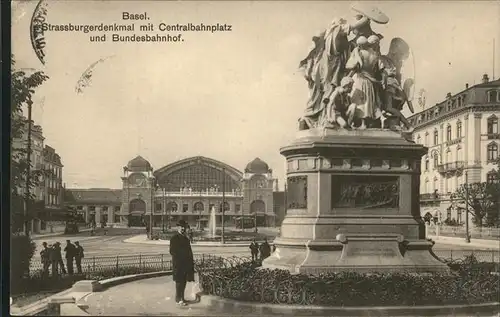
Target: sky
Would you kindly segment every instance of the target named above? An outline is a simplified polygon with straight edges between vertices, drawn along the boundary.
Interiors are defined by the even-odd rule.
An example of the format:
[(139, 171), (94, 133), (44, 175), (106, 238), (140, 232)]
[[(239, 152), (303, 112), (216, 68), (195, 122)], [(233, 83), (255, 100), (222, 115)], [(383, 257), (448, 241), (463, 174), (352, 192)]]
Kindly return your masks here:
[[(310, 38), (326, 28), (336, 16), (353, 21), (352, 2), (302, 1), (220, 1), (139, 1), (105, 1), (48, 1), (47, 24), (136, 24), (136, 34), (143, 35), (138, 29), (144, 23), (188, 24), (227, 24), (232, 26), (230, 32), (182, 32), (183, 42), (151, 43), (122, 43), (109, 41), (103, 42), (91, 42), (88, 37), (102, 33), (60, 32), (46, 31), (46, 63), (42, 66), (31, 47), (29, 25), (37, 1), (22, 0), (13, 2), (12, 50), (19, 68), (32, 68), (44, 71), (50, 78), (36, 91), (33, 117), (36, 124), (42, 125), (46, 142), (61, 155), (63, 164), (63, 181), (68, 188), (121, 188), (122, 166), (137, 155), (144, 156), (156, 169), (180, 159), (200, 155), (221, 161), (241, 170), (256, 156), (267, 162), (282, 187), (285, 174), (284, 158), (278, 150), (293, 139), (297, 130), (297, 121), (304, 109), (308, 98), (308, 88), (297, 64), (307, 55), (312, 43)], [(415, 78), (415, 100), (420, 89), (426, 90), (427, 105), (431, 106), (443, 100), (448, 92), (457, 93), (465, 88), (465, 84), (478, 84), (483, 74), (493, 75), (493, 42), (496, 37), (495, 79), (500, 76), (500, 1), (390, 1), (373, 3), (391, 19), (387, 25), (373, 24), (372, 28), (383, 35), (382, 54), (387, 51), (390, 38), (400, 37), (410, 44), (413, 57), (403, 76)], [(78, 95), (75, 90), (79, 78), (92, 63), (107, 57), (93, 69), (91, 84)], [(122, 12), (147, 13), (149, 21), (122, 21)], [(147, 34), (177, 35), (181, 32), (163, 32), (156, 30)]]

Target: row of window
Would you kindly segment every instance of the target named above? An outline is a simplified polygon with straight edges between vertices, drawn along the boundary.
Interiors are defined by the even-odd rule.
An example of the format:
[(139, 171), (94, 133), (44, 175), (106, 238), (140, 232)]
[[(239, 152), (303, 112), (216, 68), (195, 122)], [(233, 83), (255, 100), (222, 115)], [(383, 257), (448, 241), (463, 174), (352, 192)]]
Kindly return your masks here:
[[(499, 145), (495, 142), (491, 142), (487, 147), (487, 162), (492, 162), (496, 161), (499, 156)], [(432, 156), (433, 160), (433, 166), (435, 170), (439, 165), (439, 154), (435, 151)], [(430, 166), (429, 158), (427, 155), (424, 160), (424, 170), (429, 172)], [(456, 157), (459, 162), (463, 160), (462, 155), (462, 151), (460, 146), (457, 146), (457, 152)], [(448, 150), (446, 153), (446, 162), (451, 163), (451, 151)]]
[[(499, 134), (499, 127), (498, 120), (497, 116), (493, 115), (487, 119), (487, 134)], [(456, 139), (461, 138), (462, 136), (462, 122), (457, 120), (456, 127)], [(452, 128), (451, 124), (448, 124), (446, 130), (446, 141), (452, 141)], [(433, 145), (439, 145), (439, 133), (436, 127), (433, 134)], [(428, 145), (428, 132), (426, 132), (424, 138), (424, 145)], [(417, 143), (422, 144), (420, 135), (417, 135)]]
[[(166, 207), (166, 211), (176, 212), (178, 211), (178, 207), (177, 203), (173, 202), (169, 202)], [(202, 212), (204, 211), (204, 207), (203, 203), (199, 202), (198, 202), (194, 204), (193, 209), (194, 212)], [(222, 210), (220, 204), (216, 205), (217, 204), (209, 204), (209, 208), (208, 211), (210, 211), (214, 209), (219, 212), (223, 211)], [(156, 212), (157, 211), (161, 211), (163, 210), (163, 206), (161, 203), (157, 203), (155, 207)], [(189, 205), (187, 204), (182, 204), (182, 212), (186, 212), (189, 211)], [(226, 202), (224, 204), (224, 211), (231, 211), (230, 209), (230, 205)], [(239, 204), (235, 204), (235, 212), (240, 212), (241, 210), (241, 205)]]
[[(91, 212), (95, 212), (96, 210), (96, 206), (89, 206), (88, 209)], [(115, 212), (119, 212), (121, 210), (121, 206), (114, 206), (114, 210)], [(106, 212), (108, 211), (108, 206), (102, 206), (101, 209), (101, 211)], [(83, 206), (78, 206), (76, 207), (77, 211), (83, 211)]]

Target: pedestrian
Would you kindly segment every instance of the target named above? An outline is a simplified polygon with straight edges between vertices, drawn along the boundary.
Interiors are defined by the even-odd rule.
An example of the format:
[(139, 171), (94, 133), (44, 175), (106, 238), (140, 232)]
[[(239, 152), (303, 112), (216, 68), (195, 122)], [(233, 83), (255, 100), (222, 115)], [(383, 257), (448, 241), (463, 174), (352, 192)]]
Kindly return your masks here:
[(66, 274), (66, 270), (62, 258), (60, 242), (55, 242), (50, 253), (52, 256), (51, 260), (52, 264), (52, 274), (53, 276), (57, 276), (59, 272), (58, 272), (59, 265), (63, 274)]
[(76, 249), (75, 245), (72, 244), (70, 240), (66, 240), (67, 243), (65, 249), (64, 247), (64, 251), (66, 252), (65, 258), (66, 258), (67, 267), (69, 276), (70, 275), (73, 275), (74, 271), (73, 267), (73, 263), (76, 251)]
[(252, 261), (256, 261), (258, 259), (259, 247), (259, 246), (255, 239), (253, 239), (249, 247), (251, 252), (252, 260)]
[(270, 246), (267, 240), (267, 238), (264, 238), (264, 242), (260, 245), (259, 249), (260, 253), (260, 257), (261, 261), (262, 261), (268, 257), (270, 256), (271, 250)]
[(81, 260), (84, 258), (84, 251), (83, 247), (79, 244), (79, 241), (76, 241), (75, 244), (75, 260), (78, 274), (82, 274)]
[(194, 282), (194, 261), (190, 241), (186, 236), (187, 223), (183, 220), (181, 220), (177, 223), (178, 231), (170, 240), (170, 253), (172, 256), (172, 275), (176, 285), (176, 291), (175, 300), (178, 305), (182, 306), (186, 306), (186, 302), (184, 298), (184, 295), (187, 282)]
[(50, 259), (50, 255), (51, 249), (48, 247), (47, 242), (44, 242), (42, 243), (43, 247), (42, 251), (40, 253), (41, 258), (41, 262), (43, 266), (43, 276), (46, 277), (49, 275), (49, 270), (51, 262)]

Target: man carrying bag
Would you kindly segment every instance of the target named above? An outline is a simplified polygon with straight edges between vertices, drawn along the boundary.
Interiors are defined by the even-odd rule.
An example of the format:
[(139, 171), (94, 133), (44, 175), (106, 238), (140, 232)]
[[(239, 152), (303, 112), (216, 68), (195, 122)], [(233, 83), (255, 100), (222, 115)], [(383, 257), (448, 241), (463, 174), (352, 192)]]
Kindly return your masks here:
[(177, 224), (178, 228), (178, 232), (170, 239), (170, 253), (172, 256), (172, 275), (176, 285), (176, 293), (175, 300), (178, 305), (182, 306), (186, 306), (186, 302), (184, 298), (184, 295), (187, 282), (194, 282), (194, 260), (190, 242), (188, 237), (186, 237), (186, 229), (188, 225), (184, 220), (180, 220)]

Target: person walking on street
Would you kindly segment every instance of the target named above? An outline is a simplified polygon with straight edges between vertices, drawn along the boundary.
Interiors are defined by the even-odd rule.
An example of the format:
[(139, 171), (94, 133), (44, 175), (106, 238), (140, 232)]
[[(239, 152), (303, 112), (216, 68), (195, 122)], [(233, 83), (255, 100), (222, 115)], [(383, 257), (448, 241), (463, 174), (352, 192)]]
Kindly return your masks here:
[(72, 244), (70, 240), (66, 240), (67, 244), (64, 250), (66, 253), (65, 257), (66, 259), (67, 266), (68, 272), (69, 275), (73, 275), (74, 271), (73, 267), (73, 263), (76, 251), (76, 249), (74, 245)]
[(170, 240), (170, 253), (172, 256), (172, 275), (176, 285), (176, 291), (175, 300), (178, 305), (182, 306), (186, 306), (186, 302), (184, 298), (184, 295), (187, 282), (194, 282), (194, 260), (190, 241), (186, 236), (187, 223), (183, 220), (181, 220), (177, 223), (178, 231)]
[(43, 242), (43, 248), (41, 252), (40, 251), (41, 260), (43, 267), (43, 276), (46, 277), (49, 275), (49, 270), (51, 262), (50, 259), (50, 255), (51, 249), (48, 247), (47, 242)]
[(76, 241), (75, 244), (75, 259), (77, 271), (78, 274), (82, 274), (82, 270), (81, 263), (82, 258), (84, 258), (84, 251), (83, 247), (79, 244), (79, 241)]
[(258, 259), (259, 247), (259, 246), (255, 239), (253, 239), (249, 247), (251, 252), (252, 260), (252, 261), (256, 261)]
[(271, 252), (271, 249), (269, 244), (267, 240), (267, 238), (265, 238), (263, 243), (261, 244), (259, 250), (260, 248), (260, 257), (261, 261), (265, 260), (266, 258), (270, 256)]

